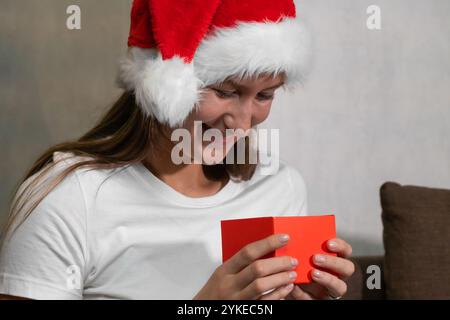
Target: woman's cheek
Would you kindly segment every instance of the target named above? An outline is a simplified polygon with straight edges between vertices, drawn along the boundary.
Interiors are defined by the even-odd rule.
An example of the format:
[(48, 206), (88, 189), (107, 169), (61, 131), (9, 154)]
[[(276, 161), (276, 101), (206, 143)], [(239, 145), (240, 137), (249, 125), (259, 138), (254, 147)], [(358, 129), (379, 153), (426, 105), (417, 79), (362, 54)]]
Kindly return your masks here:
[(272, 104), (272, 102), (259, 106), (253, 114), (253, 118), (255, 123), (252, 125), (257, 125), (265, 121), (268, 117), (269, 116)]
[(221, 104), (217, 104), (213, 105), (211, 104), (206, 107), (199, 109), (196, 115), (196, 121), (201, 121), (208, 124), (212, 126), (216, 126), (223, 118), (224, 114), (224, 108)]

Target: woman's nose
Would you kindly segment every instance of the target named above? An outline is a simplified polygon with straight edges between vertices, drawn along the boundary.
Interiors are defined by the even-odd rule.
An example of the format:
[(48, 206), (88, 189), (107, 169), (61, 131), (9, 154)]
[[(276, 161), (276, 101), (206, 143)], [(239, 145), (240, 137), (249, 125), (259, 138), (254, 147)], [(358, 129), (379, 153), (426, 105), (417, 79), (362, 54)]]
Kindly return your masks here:
[(228, 126), (235, 129), (247, 130), (252, 128), (253, 108), (253, 103), (252, 99), (242, 99), (239, 103), (234, 106), (231, 113), (232, 123)]

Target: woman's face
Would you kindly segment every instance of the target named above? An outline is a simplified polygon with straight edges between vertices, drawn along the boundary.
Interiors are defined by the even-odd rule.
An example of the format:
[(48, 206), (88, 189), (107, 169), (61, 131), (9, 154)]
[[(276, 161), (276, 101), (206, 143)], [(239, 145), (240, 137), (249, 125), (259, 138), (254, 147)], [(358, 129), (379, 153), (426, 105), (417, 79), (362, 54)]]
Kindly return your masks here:
[[(276, 77), (269, 75), (263, 75), (256, 78), (248, 78), (240, 81), (234, 78), (231, 78), (222, 84), (214, 85), (205, 88), (202, 100), (197, 108), (186, 120), (184, 128), (188, 130), (193, 138), (194, 134), (204, 136), (206, 130), (213, 129), (218, 129), (209, 132), (221, 133), (222, 138), (221, 151), (219, 157), (221, 162), (236, 141), (236, 137), (229, 129), (240, 129), (245, 132), (250, 129), (261, 123), (268, 117), (274, 99), (275, 91), (284, 84), (284, 75), (282, 74)], [(194, 139), (192, 139), (192, 149), (203, 155), (203, 161), (212, 159), (205, 159), (213, 156), (216, 161), (218, 156), (214, 153), (218, 148), (213, 149), (212, 152), (203, 152), (212, 141), (202, 141), (201, 145), (194, 145)], [(202, 126), (198, 126), (198, 121), (202, 122)]]

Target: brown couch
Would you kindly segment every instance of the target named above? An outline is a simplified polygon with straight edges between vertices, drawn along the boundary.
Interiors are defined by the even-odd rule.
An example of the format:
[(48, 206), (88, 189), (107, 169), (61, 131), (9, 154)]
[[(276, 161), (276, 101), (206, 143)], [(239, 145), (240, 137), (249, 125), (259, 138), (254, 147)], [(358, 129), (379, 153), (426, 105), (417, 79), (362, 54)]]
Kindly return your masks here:
[[(352, 258), (356, 268), (354, 275), (348, 281), (348, 291), (343, 299), (450, 299), (450, 190), (411, 186), (405, 186), (392, 182), (386, 182), (380, 189), (380, 197), (382, 210), (383, 232), (383, 239), (385, 251), (385, 256), (359, 257)], [(381, 289), (369, 289), (365, 283), (371, 274), (367, 274), (367, 268), (371, 265), (381, 266)]]

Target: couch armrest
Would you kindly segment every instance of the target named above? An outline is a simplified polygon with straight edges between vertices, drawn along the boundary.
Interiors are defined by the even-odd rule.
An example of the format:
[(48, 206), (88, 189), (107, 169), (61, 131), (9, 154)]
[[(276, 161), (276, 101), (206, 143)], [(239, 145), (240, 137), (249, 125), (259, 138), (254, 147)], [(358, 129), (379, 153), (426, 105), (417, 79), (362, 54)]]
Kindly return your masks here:
[[(383, 270), (383, 266), (384, 256), (362, 256), (360, 257), (354, 257), (350, 259), (355, 265), (355, 272), (347, 281), (348, 289), (347, 294), (342, 298), (348, 300), (380, 300), (385, 299), (385, 292)], [(366, 281), (369, 275), (366, 272), (368, 266), (375, 265), (380, 266), (381, 272), (381, 289), (373, 289), (371, 290), (367, 288)]]

